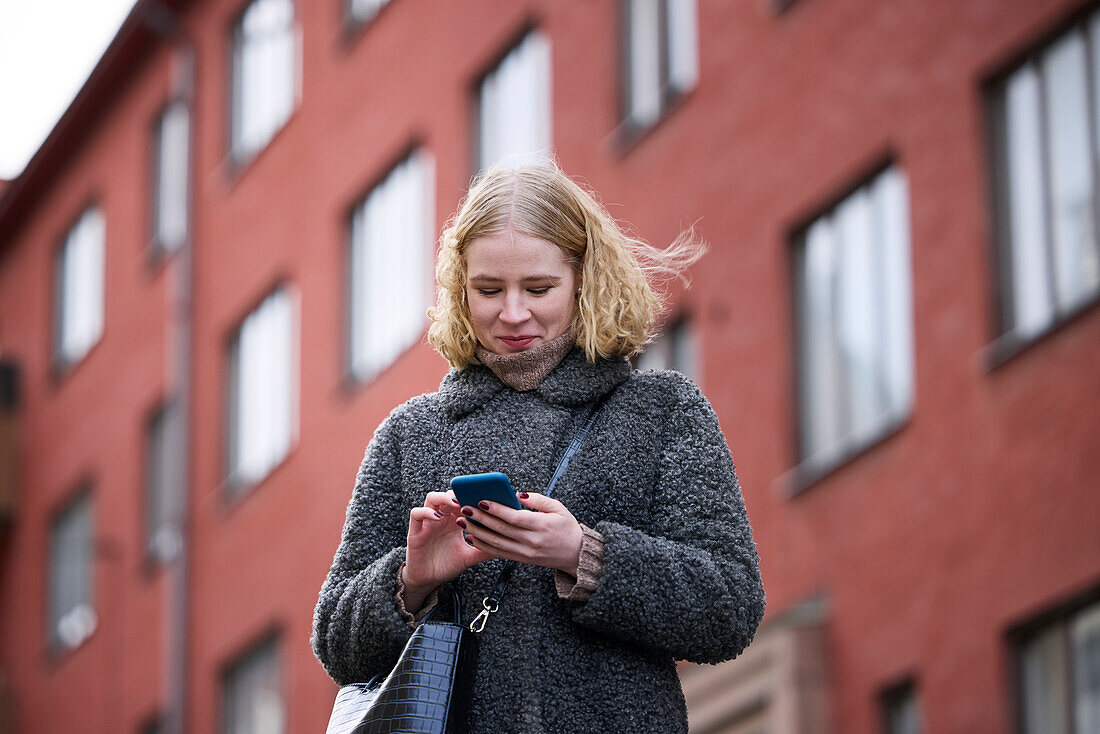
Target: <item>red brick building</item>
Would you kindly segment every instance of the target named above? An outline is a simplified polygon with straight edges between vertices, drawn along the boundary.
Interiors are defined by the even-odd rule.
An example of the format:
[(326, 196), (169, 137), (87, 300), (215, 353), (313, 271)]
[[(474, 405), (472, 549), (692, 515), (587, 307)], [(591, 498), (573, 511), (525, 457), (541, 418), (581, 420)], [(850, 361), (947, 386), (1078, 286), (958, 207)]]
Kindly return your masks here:
[(682, 671), (694, 730), (733, 732), (1100, 732), (1100, 317), (1100, 15), (1081, 0), (675, 0), (453, 3), (424, 0), (140, 0), (89, 80), (24, 172), (0, 191), (0, 732), (320, 732), (335, 690), (308, 648), (313, 604), (337, 543), (355, 472), (373, 429), (396, 403), (436, 385), (446, 366), (423, 340), (433, 241), (478, 166), (505, 156), (552, 151), (649, 242), (666, 243), (691, 222), (712, 247), (644, 361), (688, 370), (712, 400), (734, 454), (760, 551), (769, 610), (757, 641), (733, 664)]

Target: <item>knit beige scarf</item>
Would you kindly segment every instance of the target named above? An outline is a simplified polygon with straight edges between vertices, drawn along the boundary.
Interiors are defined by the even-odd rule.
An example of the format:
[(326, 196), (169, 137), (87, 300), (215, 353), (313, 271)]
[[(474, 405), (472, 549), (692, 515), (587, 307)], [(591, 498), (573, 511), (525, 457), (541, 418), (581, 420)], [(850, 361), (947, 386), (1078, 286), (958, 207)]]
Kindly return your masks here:
[(575, 341), (571, 329), (554, 339), (521, 352), (510, 354), (498, 354), (479, 346), (476, 352), (477, 359), (493, 372), (502, 382), (518, 391), (527, 391), (536, 388), (573, 348)]

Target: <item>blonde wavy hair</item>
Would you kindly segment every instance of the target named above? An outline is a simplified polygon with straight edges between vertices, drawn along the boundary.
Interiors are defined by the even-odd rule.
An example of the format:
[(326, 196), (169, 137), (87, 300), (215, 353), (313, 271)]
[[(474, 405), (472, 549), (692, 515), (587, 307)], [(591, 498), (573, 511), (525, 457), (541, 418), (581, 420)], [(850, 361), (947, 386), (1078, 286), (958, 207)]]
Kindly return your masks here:
[(627, 234), (594, 195), (567, 177), (553, 161), (516, 167), (493, 166), (477, 177), (442, 233), (436, 271), (438, 289), (437, 304), (427, 311), (432, 322), (427, 339), (453, 367), (461, 368), (478, 361), (475, 354), (478, 345), (466, 295), (466, 249), (476, 239), (509, 231), (545, 240), (559, 246), (580, 275), (580, 292), (571, 330), (589, 361), (610, 357), (628, 357), (640, 351), (652, 338), (655, 320), (667, 303), (662, 283), (676, 276), (688, 285), (684, 270), (702, 256), (706, 248), (689, 227), (664, 251)]

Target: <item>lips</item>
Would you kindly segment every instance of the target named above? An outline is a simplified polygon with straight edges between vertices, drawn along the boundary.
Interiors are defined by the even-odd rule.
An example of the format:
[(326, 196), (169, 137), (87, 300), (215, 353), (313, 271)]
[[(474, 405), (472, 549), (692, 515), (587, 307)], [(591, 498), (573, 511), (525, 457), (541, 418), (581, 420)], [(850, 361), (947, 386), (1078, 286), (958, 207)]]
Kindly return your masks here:
[(535, 340), (538, 336), (530, 335), (522, 335), (520, 336), (501, 336), (497, 338), (510, 347), (523, 347), (528, 345)]

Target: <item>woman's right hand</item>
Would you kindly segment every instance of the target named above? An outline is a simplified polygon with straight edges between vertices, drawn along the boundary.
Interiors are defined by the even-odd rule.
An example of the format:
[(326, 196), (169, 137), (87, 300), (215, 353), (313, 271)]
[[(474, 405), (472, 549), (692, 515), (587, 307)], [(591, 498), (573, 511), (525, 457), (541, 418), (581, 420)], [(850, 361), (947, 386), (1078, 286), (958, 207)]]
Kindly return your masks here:
[(460, 506), (452, 491), (427, 493), (423, 507), (412, 508), (408, 530), (406, 564), (403, 571), (403, 579), (406, 589), (406, 604), (410, 611), (415, 611), (431, 591), (439, 585), (456, 577), (465, 569), (493, 557), (469, 545), (464, 538), (462, 529), (457, 523)]

